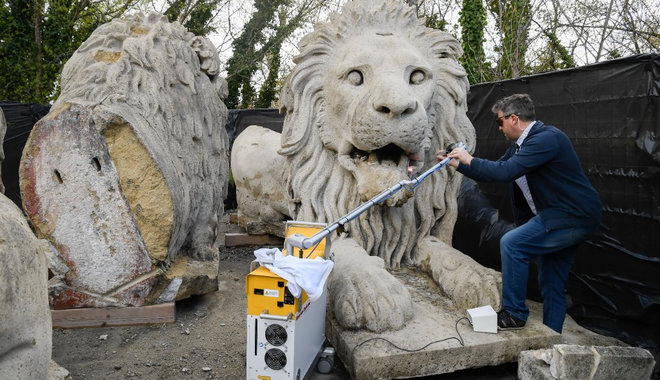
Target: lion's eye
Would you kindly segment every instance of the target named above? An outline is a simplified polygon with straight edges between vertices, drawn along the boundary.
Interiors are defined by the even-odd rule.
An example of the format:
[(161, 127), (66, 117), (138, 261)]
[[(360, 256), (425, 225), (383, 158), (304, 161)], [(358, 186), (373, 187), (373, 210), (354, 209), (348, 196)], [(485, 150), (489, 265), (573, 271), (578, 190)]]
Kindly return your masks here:
[(426, 76), (424, 72), (420, 70), (416, 70), (410, 74), (410, 83), (413, 84), (419, 84), (425, 80)]
[(363, 82), (363, 76), (361, 72), (357, 70), (352, 70), (354, 71), (349, 72), (347, 78), (349, 82), (350, 83), (355, 86), (360, 86)]

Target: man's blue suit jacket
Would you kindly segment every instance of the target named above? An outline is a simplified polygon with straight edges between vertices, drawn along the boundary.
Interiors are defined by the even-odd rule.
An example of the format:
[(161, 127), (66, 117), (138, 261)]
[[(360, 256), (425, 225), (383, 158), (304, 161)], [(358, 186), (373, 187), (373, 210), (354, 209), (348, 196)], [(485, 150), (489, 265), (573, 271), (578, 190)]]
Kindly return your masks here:
[(586, 177), (569, 139), (564, 133), (554, 126), (547, 126), (537, 120), (517, 153), (515, 142), (499, 160), (493, 161), (474, 157), (470, 165), (459, 164), (458, 171), (475, 180), (485, 182), (511, 182), (510, 188), (516, 226), (521, 225), (533, 216), (522, 193), (514, 180), (522, 175), (526, 175), (532, 198), (546, 230), (552, 230), (573, 227), (594, 227), (601, 223), (601, 203), (597, 193)]

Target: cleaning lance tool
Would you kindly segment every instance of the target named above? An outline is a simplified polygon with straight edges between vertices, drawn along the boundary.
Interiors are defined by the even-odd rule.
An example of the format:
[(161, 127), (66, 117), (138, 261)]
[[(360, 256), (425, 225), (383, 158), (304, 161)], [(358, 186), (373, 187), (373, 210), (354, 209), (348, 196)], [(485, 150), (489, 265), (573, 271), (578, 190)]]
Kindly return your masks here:
[[(447, 165), (451, 159), (447, 157), (430, 168), (416, 178), (409, 180), (403, 180), (382, 192), (327, 226), (312, 236), (308, 237), (301, 234), (293, 234), (288, 237), (285, 243), (286, 250), (289, 254), (293, 254), (295, 246), (301, 249), (307, 249), (317, 244), (331, 233), (354, 219), (373, 206), (381, 203), (391, 197), (403, 188), (411, 192), (427, 177), (431, 174)], [(457, 148), (469, 149), (464, 142), (457, 142), (449, 145), (445, 150), (446, 154)]]

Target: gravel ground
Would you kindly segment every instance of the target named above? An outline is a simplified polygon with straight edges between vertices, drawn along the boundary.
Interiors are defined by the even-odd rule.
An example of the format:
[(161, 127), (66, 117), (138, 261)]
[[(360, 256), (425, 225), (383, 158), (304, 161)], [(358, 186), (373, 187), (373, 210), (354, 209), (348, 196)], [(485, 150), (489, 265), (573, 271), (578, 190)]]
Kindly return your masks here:
[(176, 322), (171, 324), (101, 328), (71, 329), (53, 329), (53, 359), (69, 371), (74, 379), (115, 379), (130, 378), (153, 379), (172, 379), (184, 377), (195, 379), (232, 379), (243, 378), (245, 369), (245, 341), (246, 337), (244, 278), (248, 271), (253, 248), (226, 248), (221, 251), (220, 290), (203, 296), (198, 296), (176, 303)]
[[(70, 372), (74, 380), (83, 379), (177, 379), (181, 378), (200, 379), (241, 379), (245, 377), (246, 322), (244, 282), (255, 247), (221, 248), (220, 290), (216, 292), (182, 301), (176, 302), (176, 322), (171, 324), (101, 328), (67, 329), (53, 329), (53, 360)], [(516, 367), (514, 363), (508, 365), (460, 372), (432, 377), (436, 379), (516, 379)], [(334, 371), (328, 375), (312, 373), (311, 380), (333, 380), (350, 378), (340, 362), (336, 359)]]
[[(245, 278), (249, 271), (249, 264), (254, 259), (253, 251), (260, 247), (222, 247), (220, 251), (219, 290), (210, 294), (190, 298), (176, 303), (176, 323), (147, 326), (133, 326), (102, 328), (53, 329), (53, 360), (69, 371), (74, 380), (85, 379), (234, 379), (245, 379), (246, 314)], [(474, 369), (423, 378), (438, 380), (511, 380), (517, 378), (517, 363), (509, 363), (498, 366)], [(350, 378), (340, 361), (336, 358), (332, 374), (324, 375), (313, 371), (310, 380), (334, 380)], [(228, 215), (224, 215), (224, 230), (236, 232), (237, 227), (228, 223)], [(657, 368), (652, 379), (660, 379)]]

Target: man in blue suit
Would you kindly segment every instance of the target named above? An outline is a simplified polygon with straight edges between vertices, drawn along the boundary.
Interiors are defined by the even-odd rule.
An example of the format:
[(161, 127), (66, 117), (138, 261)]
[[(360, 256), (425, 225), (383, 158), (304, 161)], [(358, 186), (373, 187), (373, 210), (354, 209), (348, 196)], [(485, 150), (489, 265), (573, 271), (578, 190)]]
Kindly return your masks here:
[[(506, 138), (514, 142), (500, 159), (492, 161), (471, 156), (465, 149), (458, 148), (446, 155), (452, 159), (449, 164), (468, 177), (482, 182), (510, 182), (511, 200), (516, 228), (503, 235), (500, 242), (502, 269), (502, 308), (498, 313), (498, 328), (502, 330), (523, 328), (530, 313), (525, 302), (530, 261), (537, 260), (539, 274), (538, 279), (543, 299), (543, 323), (561, 333), (566, 311), (566, 301), (565, 288), (577, 245), (590, 237), (598, 229), (601, 219), (601, 203), (597, 193), (584, 174), (576, 154), (568, 137), (560, 130), (536, 120), (533, 100), (526, 94), (515, 94), (499, 100), (491, 109), (496, 116), (496, 121)], [(444, 159), (444, 152), (437, 152), (438, 159)]]

